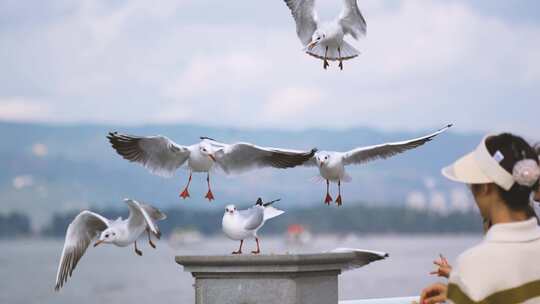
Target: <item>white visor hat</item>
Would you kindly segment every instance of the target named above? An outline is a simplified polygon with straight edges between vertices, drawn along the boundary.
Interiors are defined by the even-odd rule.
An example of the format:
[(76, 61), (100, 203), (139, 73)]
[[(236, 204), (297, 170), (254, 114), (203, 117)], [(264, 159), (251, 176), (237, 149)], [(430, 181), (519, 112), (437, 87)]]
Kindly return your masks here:
[[(455, 181), (470, 184), (475, 184), (494, 183), (498, 185), (502, 188), (507, 191), (511, 189), (515, 182), (513, 175), (506, 170), (498, 163), (505, 157), (500, 153), (493, 156), (489, 153), (485, 143), (486, 139), (493, 135), (487, 135), (481, 142), (475, 150), (462, 157), (449, 166), (442, 169), (442, 174), (449, 179)], [(496, 160), (497, 157), (501, 159)]]

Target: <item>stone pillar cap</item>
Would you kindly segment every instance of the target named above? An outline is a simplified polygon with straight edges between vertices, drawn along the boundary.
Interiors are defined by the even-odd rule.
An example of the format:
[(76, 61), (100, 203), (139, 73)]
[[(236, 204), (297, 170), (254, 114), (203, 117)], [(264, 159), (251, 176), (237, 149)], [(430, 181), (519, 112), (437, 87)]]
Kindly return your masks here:
[(241, 272), (245, 273), (254, 272), (297, 272), (320, 271), (343, 271), (358, 268), (366, 265), (374, 261), (380, 260), (388, 257), (388, 253), (366, 250), (341, 248), (330, 252), (320, 253), (294, 254), (247, 255), (202, 255), (176, 256), (175, 261), (184, 267), (184, 271), (193, 272)]

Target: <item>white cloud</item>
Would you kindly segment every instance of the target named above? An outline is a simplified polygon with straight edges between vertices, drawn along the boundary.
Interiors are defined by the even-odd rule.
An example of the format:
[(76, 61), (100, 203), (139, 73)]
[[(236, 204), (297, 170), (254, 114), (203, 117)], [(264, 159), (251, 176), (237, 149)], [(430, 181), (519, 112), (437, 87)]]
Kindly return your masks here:
[(51, 114), (49, 107), (49, 105), (42, 102), (38, 102), (30, 100), (20, 97), (13, 97), (11, 98), (0, 98), (0, 120), (17, 121), (44, 121), (52, 119)]

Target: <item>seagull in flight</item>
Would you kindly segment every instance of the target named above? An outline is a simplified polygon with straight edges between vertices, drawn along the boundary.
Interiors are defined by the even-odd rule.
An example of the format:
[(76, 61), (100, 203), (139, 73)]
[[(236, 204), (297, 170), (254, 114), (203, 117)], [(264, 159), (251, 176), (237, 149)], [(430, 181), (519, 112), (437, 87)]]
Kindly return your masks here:
[(453, 124), (448, 125), (431, 134), (419, 138), (398, 142), (387, 143), (376, 145), (356, 148), (347, 152), (325, 151), (320, 151), (316, 152), (312, 159), (304, 164), (307, 166), (317, 166), (321, 177), (326, 180), (326, 196), (324, 202), (329, 205), (333, 200), (329, 192), (329, 188), (330, 182), (335, 182), (338, 186), (338, 195), (335, 201), (339, 207), (342, 203), (341, 188), (341, 182), (351, 182), (351, 177), (345, 172), (345, 166), (350, 165), (363, 164), (378, 159), (385, 159), (404, 152), (418, 147), (432, 140), (433, 138), (449, 129)]
[(254, 254), (259, 254), (260, 250), (259, 239), (256, 232), (264, 225), (267, 220), (279, 216), (285, 212), (270, 206), (281, 199), (278, 199), (264, 203), (261, 198), (258, 198), (256, 204), (251, 208), (244, 210), (239, 210), (232, 204), (226, 206), (222, 221), (222, 229), (226, 236), (233, 240), (240, 240), (240, 248), (236, 251), (232, 252), (232, 254), (241, 254), (244, 239), (251, 238), (255, 238), (257, 246), (256, 250), (251, 252)]
[(146, 204), (130, 199), (123, 200), (127, 204), (129, 211), (129, 216), (125, 221), (121, 218), (114, 220), (110, 220), (99, 214), (87, 210), (81, 211), (68, 226), (56, 277), (55, 291), (58, 291), (64, 284), (72, 273), (79, 261), (81, 259), (92, 240), (98, 237), (94, 247), (100, 244), (112, 244), (120, 247), (124, 247), (133, 243), (136, 254), (142, 257), (142, 252), (137, 247), (137, 239), (146, 231), (149, 244), (155, 249), (156, 247), (151, 238), (152, 234), (159, 240), (161, 234), (156, 222), (165, 219), (166, 215), (156, 208)]
[(343, 71), (343, 61), (351, 59), (359, 55), (361, 53), (344, 40), (344, 36), (348, 34), (357, 39), (366, 34), (367, 27), (366, 22), (361, 12), (358, 7), (356, 0), (343, 0), (343, 8), (339, 16), (332, 21), (324, 23), (319, 23), (315, 7), (315, 0), (284, 0), (286, 4), (289, 8), (296, 23), (296, 31), (299, 38), (305, 48), (304, 51), (308, 54), (316, 58), (323, 60), (323, 68), (326, 69), (329, 65), (328, 60), (335, 61), (339, 61), (339, 68)]
[(259, 168), (270, 167), (284, 169), (300, 165), (312, 158), (317, 150), (306, 151), (288, 150), (276, 148), (260, 147), (250, 143), (243, 142), (232, 144), (226, 144), (207, 137), (201, 137), (201, 142), (187, 146), (183, 146), (162, 135), (144, 137), (120, 134), (116, 132), (112, 132), (107, 136), (113, 148), (124, 158), (132, 162), (136, 162), (147, 168), (151, 173), (166, 177), (171, 177), (177, 169), (186, 164), (189, 169), (189, 175), (188, 182), (179, 196), (184, 199), (190, 197), (189, 190), (193, 172), (200, 172), (207, 173), (208, 192), (204, 197), (210, 201), (214, 200), (214, 196), (210, 186), (210, 172), (215, 168), (221, 169), (226, 173), (236, 173)]

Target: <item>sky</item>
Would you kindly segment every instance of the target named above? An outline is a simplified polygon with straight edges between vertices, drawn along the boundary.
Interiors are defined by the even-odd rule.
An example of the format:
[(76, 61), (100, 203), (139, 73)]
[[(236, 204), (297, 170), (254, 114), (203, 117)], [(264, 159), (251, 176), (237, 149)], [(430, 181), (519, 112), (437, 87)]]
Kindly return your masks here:
[[(190, 123), (194, 124), (254, 129), (258, 128), (296, 130), (312, 128), (344, 129), (365, 126), (389, 130), (431, 129), (454, 121), (457, 132), (492, 132), (506, 130), (538, 138), (540, 107), (540, 7), (539, 1), (379, 0), (358, 0), (368, 25), (367, 36), (357, 41), (346, 38), (363, 53), (346, 64), (343, 72), (333, 63), (327, 72), (322, 69), (322, 62), (303, 53), (290, 12), (282, 0), (250, 1), (166, 0), (158, 2), (137, 0), (68, 0), (32, 1), (0, 0), (0, 120), (55, 123), (108, 123), (125, 125)], [(340, 13), (341, 1), (322, 0), (317, 3), (320, 18), (327, 21)]]

